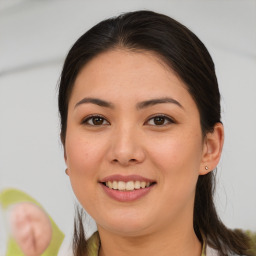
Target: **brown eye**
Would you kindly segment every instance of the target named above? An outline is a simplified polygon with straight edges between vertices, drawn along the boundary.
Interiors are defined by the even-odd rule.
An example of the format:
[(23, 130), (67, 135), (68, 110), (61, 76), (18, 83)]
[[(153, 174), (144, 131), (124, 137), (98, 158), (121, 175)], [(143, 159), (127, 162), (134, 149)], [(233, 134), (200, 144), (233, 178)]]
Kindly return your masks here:
[(157, 116), (150, 118), (147, 122), (147, 124), (154, 126), (162, 126), (167, 125), (175, 122), (170, 118), (169, 117), (160, 115), (161, 116)]
[(91, 116), (87, 118), (83, 121), (83, 124), (85, 124), (93, 126), (97, 126), (106, 125), (110, 123), (103, 117), (101, 116)]
[(92, 123), (95, 125), (102, 125), (104, 121), (104, 119), (100, 117), (93, 117), (92, 119)]
[(155, 126), (156, 125), (163, 125), (165, 122), (165, 118), (163, 117), (156, 117), (154, 118), (153, 118)]

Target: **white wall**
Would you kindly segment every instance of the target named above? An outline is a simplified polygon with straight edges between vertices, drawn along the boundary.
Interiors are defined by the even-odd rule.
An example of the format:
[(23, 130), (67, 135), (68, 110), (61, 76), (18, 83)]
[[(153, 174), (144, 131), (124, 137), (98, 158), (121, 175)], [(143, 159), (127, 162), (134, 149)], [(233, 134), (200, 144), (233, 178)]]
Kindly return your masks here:
[[(0, 0), (0, 189), (14, 187), (26, 191), (41, 203), (64, 232), (68, 235), (72, 229), (74, 196), (67, 177), (64, 172), (65, 168), (62, 149), (59, 139), (59, 125), (57, 107), (57, 93), (56, 86), (64, 57), (71, 46), (80, 35), (97, 22), (105, 18), (125, 12), (140, 9), (149, 9), (164, 13), (182, 22), (195, 32), (208, 48), (215, 62), (222, 96), (223, 118), (226, 129), (226, 140), (222, 160), (219, 167), (216, 201), (221, 217), (228, 226), (256, 230), (256, 107), (256, 1), (173, 1), (167, 0), (150, 1), (142, 0), (122, 1), (118, 0), (98, 1), (58, 1)], [(0, 226), (0, 247), (2, 251), (5, 238)]]

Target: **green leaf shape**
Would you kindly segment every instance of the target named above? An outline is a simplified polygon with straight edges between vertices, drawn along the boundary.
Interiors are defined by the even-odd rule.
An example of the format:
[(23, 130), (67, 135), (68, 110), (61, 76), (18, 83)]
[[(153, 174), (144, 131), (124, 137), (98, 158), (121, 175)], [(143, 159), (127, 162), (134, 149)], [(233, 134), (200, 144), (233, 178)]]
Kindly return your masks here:
[[(3, 209), (6, 210), (6, 209), (14, 204), (24, 202), (28, 202), (33, 203), (43, 209), (43, 207), (33, 198), (24, 192), (16, 189), (6, 189), (0, 193), (0, 205), (1, 203)], [(58, 227), (48, 213), (46, 213), (50, 220), (52, 228), (52, 238), (50, 243), (46, 250), (40, 255), (42, 256), (57, 256), (60, 247), (64, 239), (64, 235), (63, 233)], [(6, 256), (25, 256), (14, 239), (11, 237), (9, 237), (7, 247), (7, 252)]]

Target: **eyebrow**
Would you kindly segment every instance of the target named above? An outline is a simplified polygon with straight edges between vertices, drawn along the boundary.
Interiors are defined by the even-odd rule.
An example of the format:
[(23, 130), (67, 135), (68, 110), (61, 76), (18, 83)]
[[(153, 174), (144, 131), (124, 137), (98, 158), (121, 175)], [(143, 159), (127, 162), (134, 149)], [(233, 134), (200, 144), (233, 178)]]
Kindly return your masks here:
[(75, 108), (80, 105), (83, 104), (87, 103), (91, 103), (102, 107), (113, 108), (114, 108), (113, 104), (104, 100), (103, 100), (96, 98), (84, 98), (81, 100), (77, 103), (76, 102)]
[[(140, 102), (136, 104), (136, 108), (139, 110), (145, 108), (156, 105), (157, 104), (170, 103), (175, 104), (181, 108), (183, 109), (183, 106), (176, 100), (172, 98), (166, 97), (162, 98), (152, 99)], [(82, 104), (89, 103), (97, 105), (102, 107), (111, 108), (113, 109), (114, 107), (115, 106), (111, 103), (107, 101), (101, 99), (95, 98), (84, 98), (77, 103), (76, 104), (74, 108)]]
[(172, 98), (166, 97), (162, 98), (160, 98), (148, 100), (138, 103), (136, 106), (137, 109), (141, 109), (151, 106), (158, 104), (168, 103), (172, 103), (175, 104), (181, 108), (184, 109), (182, 105), (176, 100)]

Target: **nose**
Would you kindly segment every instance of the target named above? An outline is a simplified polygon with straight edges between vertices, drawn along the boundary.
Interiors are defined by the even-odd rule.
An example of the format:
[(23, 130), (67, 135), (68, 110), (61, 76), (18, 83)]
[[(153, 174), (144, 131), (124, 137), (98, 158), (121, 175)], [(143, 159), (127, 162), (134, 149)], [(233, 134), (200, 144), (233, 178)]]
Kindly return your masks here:
[(111, 145), (109, 149), (109, 158), (112, 163), (117, 163), (124, 166), (134, 165), (135, 164), (142, 163), (145, 159), (145, 151), (143, 147), (143, 141), (138, 131), (133, 127), (121, 127), (117, 129), (116, 129), (112, 136)]

